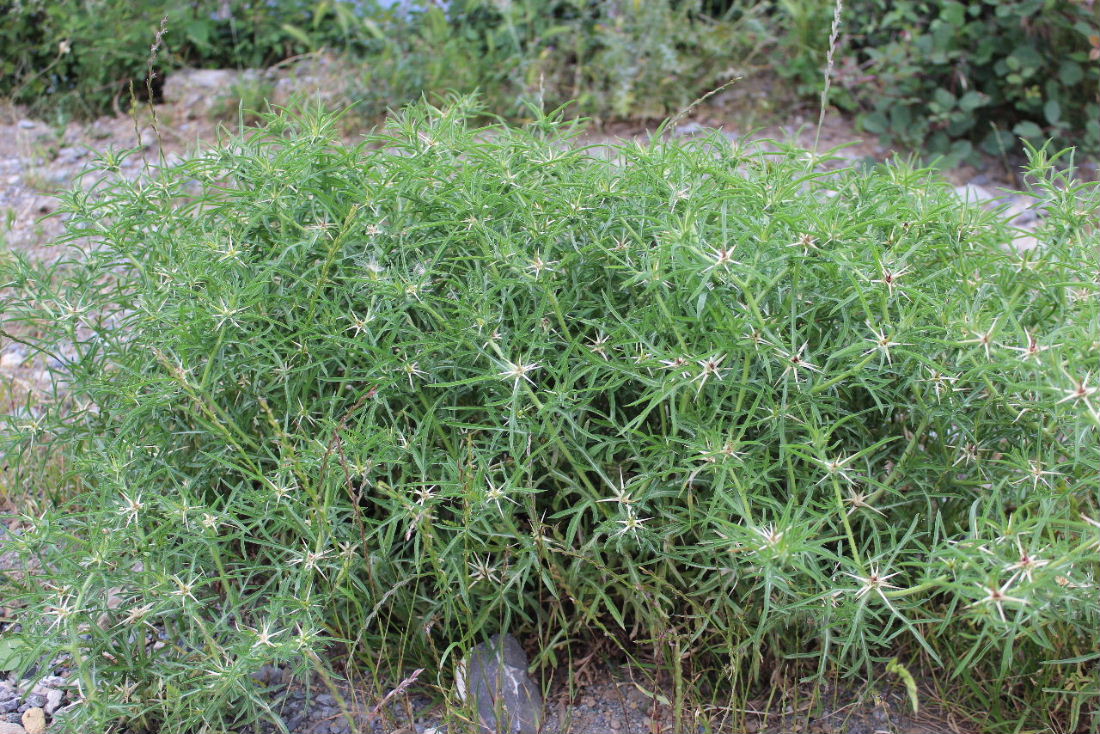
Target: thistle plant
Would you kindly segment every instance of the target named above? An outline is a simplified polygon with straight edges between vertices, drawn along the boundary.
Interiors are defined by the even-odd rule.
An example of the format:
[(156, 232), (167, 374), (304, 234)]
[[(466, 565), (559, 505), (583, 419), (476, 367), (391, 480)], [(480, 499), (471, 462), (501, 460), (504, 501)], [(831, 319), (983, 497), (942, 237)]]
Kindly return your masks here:
[(42, 571), (8, 586), (24, 605), (26, 639), (41, 655), (63, 656), (77, 674), (83, 701), (67, 721), (74, 727), (127, 721), (173, 733), (270, 717), (250, 675), (266, 662), (287, 662), (299, 675), (351, 666), (394, 685), (422, 667), (418, 681), (448, 690), (460, 651), (502, 629), (541, 643), (540, 665), (552, 666), (561, 640), (604, 634), (627, 652), (678, 662), (677, 708), (736, 704), (778, 668), (815, 679), (839, 673), (874, 677), (888, 661), (949, 681), (1001, 718), (1085, 728), (1095, 707), (1100, 445), (1100, 282), (1094, 226), (1098, 192), (1057, 171), (1048, 152), (1032, 150), (1028, 181), (1047, 211), (1036, 250), (1016, 251), (1013, 231), (997, 214), (958, 202), (942, 179), (904, 163), (827, 172), (815, 166), (829, 154), (748, 148), (720, 137), (624, 144), (607, 156), (569, 145), (571, 126), (546, 113), (525, 127), (473, 127), (477, 102), (463, 97), (447, 107), (412, 106), (353, 148), (338, 144), (331, 116), (281, 112), (211, 152), (133, 181), (107, 176), (66, 195), (67, 232), (53, 261), (5, 265), (4, 329), (22, 328), (43, 355), (53, 355), (56, 394), (33, 419), (11, 415), (3, 449), (13, 473), (34, 474), (44, 445), (65, 458), (73, 499), (53, 514), (26, 518), (16, 544)]

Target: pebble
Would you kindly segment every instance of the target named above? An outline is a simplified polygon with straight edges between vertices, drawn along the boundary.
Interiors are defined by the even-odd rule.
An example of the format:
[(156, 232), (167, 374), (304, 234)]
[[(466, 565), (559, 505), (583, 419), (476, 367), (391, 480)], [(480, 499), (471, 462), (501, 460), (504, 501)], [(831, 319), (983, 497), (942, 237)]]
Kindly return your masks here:
[(23, 119), (19, 121), (18, 126), (23, 129), (32, 129), (36, 127), (35, 122), (28, 119)]
[(60, 149), (57, 153), (56, 160), (62, 164), (72, 164), (77, 162), (84, 158), (88, 155), (88, 149), (75, 146), (67, 146)]
[(15, 351), (10, 351), (0, 356), (0, 367), (9, 368), (9, 369), (19, 367), (25, 359), (25, 355), (22, 354)]
[(53, 715), (54, 713), (60, 706), (64, 695), (63, 691), (54, 689), (47, 692), (46, 697), (47, 700), (43, 710), (49, 715)]
[(14, 723), (0, 722), (0, 734), (27, 734), (25, 729), (21, 725)]
[(955, 187), (955, 191), (959, 198), (970, 203), (979, 203), (987, 201), (994, 198), (994, 197), (988, 190), (981, 186), (971, 183)]
[(42, 708), (35, 707), (27, 710), (22, 716), (22, 724), (27, 734), (43, 734), (46, 729), (45, 713)]

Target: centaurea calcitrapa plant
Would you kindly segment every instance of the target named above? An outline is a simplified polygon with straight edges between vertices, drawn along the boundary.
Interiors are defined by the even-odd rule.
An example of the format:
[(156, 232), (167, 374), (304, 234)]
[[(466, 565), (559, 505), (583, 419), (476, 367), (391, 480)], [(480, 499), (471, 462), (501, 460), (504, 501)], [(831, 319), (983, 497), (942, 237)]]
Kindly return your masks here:
[(1100, 431), (1100, 291), (1094, 223), (1097, 192), (1056, 172), (1044, 151), (1033, 152), (1030, 177), (1046, 211), (1037, 249), (1016, 251), (1013, 230), (995, 214), (959, 202), (942, 179), (904, 164), (822, 171), (823, 158), (793, 148), (751, 149), (720, 137), (624, 144), (609, 153), (572, 147), (569, 127), (551, 113), (522, 128), (472, 125), (476, 102), (464, 98), (443, 109), (414, 105), (356, 147), (339, 145), (330, 116), (282, 112), (211, 152), (134, 181), (109, 176), (67, 195), (68, 230), (55, 260), (7, 267), (4, 322), (21, 322), (41, 352), (56, 356), (57, 402), (32, 422), (13, 416), (4, 452), (13, 472), (30, 472), (44, 442), (63, 454), (80, 491), (63, 511), (25, 520), (14, 546), (39, 559), (38, 573), (8, 584), (23, 604), (25, 643), (72, 666), (82, 700), (67, 719), (75, 726), (123, 721), (175, 732), (226, 727), (269, 714), (249, 673), (275, 660), (302, 674), (346, 663), (393, 683), (414, 666), (445, 693), (461, 650), (504, 628), (527, 640), (545, 671), (568, 654), (567, 642), (599, 634), (673, 672), (677, 715), (729, 710), (775, 675), (876, 677), (894, 656), (908, 670), (939, 677), (991, 712), (987, 724), (1044, 719), (1065, 731), (1095, 725), (1097, 674)]

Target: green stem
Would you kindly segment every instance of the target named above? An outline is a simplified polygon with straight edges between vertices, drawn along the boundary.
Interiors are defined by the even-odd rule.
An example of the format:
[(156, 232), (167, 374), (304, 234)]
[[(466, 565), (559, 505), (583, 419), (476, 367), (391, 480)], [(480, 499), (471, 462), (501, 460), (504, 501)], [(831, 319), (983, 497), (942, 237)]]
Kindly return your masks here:
[(924, 591), (942, 586), (949, 581), (949, 576), (940, 576), (913, 587), (882, 592), (884, 596), (890, 599), (902, 598), (909, 595), (920, 593)]

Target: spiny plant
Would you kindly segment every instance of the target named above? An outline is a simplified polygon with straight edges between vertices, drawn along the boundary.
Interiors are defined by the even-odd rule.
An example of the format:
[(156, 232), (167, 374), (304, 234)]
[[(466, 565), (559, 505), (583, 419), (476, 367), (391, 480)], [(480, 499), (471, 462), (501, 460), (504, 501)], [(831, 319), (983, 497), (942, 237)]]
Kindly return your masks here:
[(789, 147), (754, 149), (716, 135), (693, 141), (653, 139), (599, 151), (576, 148), (560, 115), (539, 113), (527, 127), (475, 126), (477, 102), (465, 97), (444, 108), (414, 105), (354, 148), (339, 145), (330, 115), (282, 111), (209, 152), (134, 181), (114, 175), (124, 154), (106, 154), (97, 175), (66, 195), (67, 230), (52, 261), (19, 260), (3, 269), (5, 328), (17, 324), (54, 367), (56, 399), (9, 420), (3, 451), (13, 473), (33, 476), (43, 445), (60, 455), (78, 494), (59, 511), (22, 519), (23, 533), (9, 541), (41, 570), (7, 588), (23, 605), (25, 645), (72, 668), (83, 701), (65, 722), (75, 729), (120, 722), (172, 732), (235, 727), (272, 713), (250, 674), (267, 662), (286, 662), (299, 676), (345, 663), (392, 683), (416, 666), (444, 692), (461, 649), (504, 628), (539, 644), (537, 663), (550, 668), (576, 639), (603, 634), (629, 653), (648, 648), (675, 673), (677, 715), (734, 708), (774, 671), (820, 679), (838, 672), (873, 677), (883, 664), (956, 681), (960, 699), (988, 707), (988, 728), (1043, 723), (1071, 730), (1095, 726), (1098, 542), (1100, 281), (1094, 231), (1097, 190), (1054, 170), (1054, 156), (1033, 149), (1028, 175), (1045, 214), (1035, 250), (1012, 248), (1015, 232), (995, 213), (960, 203), (942, 179), (905, 163), (824, 171), (828, 157)]

